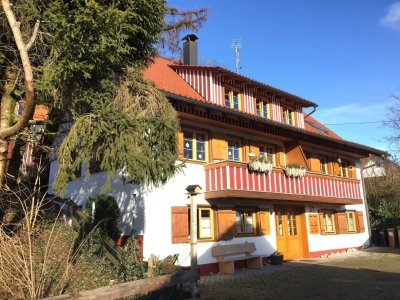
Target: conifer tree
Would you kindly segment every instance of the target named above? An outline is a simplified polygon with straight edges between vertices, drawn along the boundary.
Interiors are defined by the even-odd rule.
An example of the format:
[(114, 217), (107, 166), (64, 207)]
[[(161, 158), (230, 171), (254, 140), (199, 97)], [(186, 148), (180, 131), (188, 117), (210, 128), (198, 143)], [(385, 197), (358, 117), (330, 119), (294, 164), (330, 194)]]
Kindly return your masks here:
[[(10, 9), (16, 17), (20, 31), (26, 46), (33, 79), (32, 90), (36, 100), (49, 106), (53, 122), (68, 119), (73, 126), (60, 142), (57, 153), (60, 163), (54, 187), (60, 192), (64, 191), (67, 181), (72, 178), (82, 163), (96, 162), (108, 175), (109, 179), (118, 172), (122, 172), (131, 181), (155, 185), (164, 182), (177, 171), (176, 131), (178, 126), (177, 115), (164, 95), (142, 77), (142, 72), (149, 64), (157, 53), (155, 45), (161, 41), (172, 49), (178, 40), (179, 32), (184, 29), (197, 30), (206, 17), (207, 9), (181, 11), (167, 7), (166, 2), (162, 0), (14, 0)], [(12, 106), (18, 98), (27, 100), (30, 91), (23, 83), (27, 73), (23, 67), (21, 55), (16, 46), (16, 38), (3, 13), (9, 0), (1, 0), (0, 15), (0, 77), (1, 87), (7, 82), (14, 82), (13, 90), (7, 93), (2, 88), (1, 119), (9, 118), (8, 127), (13, 127)], [(3, 113), (5, 94), (11, 99), (8, 111)], [(7, 137), (0, 130), (0, 139), (6, 149)], [(11, 68), (15, 71), (13, 81), (8, 78), (7, 71)], [(25, 119), (12, 135), (28, 123)], [(25, 108), (27, 116), (33, 109)]]

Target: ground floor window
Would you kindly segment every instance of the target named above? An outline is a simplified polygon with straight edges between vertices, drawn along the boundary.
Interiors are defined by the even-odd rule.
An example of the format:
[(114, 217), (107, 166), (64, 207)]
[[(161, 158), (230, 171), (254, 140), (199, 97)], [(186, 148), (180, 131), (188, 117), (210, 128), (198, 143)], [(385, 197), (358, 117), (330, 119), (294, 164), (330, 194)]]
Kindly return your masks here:
[(247, 210), (239, 209), (240, 210), (236, 210), (236, 232), (239, 233), (254, 233), (255, 231), (255, 212), (251, 210)]
[(201, 239), (212, 239), (213, 237), (213, 212), (211, 208), (199, 208), (198, 211), (198, 237)]
[(347, 231), (351, 232), (355, 232), (356, 230), (355, 212), (353, 211), (346, 211), (347, 230)]
[(336, 232), (335, 227), (334, 212), (332, 211), (327, 211), (323, 212), (323, 223), (324, 231), (327, 233), (334, 233)]

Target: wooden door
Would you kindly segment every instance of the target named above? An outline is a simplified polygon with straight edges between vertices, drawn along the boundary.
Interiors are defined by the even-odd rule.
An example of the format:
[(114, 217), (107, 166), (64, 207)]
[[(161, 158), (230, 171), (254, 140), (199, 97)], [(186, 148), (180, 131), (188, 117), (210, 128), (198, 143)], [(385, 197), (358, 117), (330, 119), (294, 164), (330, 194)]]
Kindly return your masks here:
[(305, 211), (296, 207), (280, 207), (275, 209), (276, 238), (277, 240), (277, 251), (284, 253), (284, 259), (293, 259), (300, 258), (304, 257), (303, 251), (302, 238), (302, 233), (301, 214)]

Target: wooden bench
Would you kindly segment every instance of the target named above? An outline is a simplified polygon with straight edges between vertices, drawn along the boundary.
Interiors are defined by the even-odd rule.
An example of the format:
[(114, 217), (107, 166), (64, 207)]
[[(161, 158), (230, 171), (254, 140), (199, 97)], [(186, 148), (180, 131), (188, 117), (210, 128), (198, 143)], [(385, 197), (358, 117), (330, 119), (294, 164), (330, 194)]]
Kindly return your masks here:
[(252, 252), (257, 251), (254, 243), (245, 242), (241, 244), (217, 245), (212, 247), (212, 253), (214, 257), (217, 257), (218, 264), (220, 273), (229, 274), (234, 274), (234, 262), (238, 260), (246, 260), (247, 268), (262, 269), (262, 260), (260, 255), (251, 255)]

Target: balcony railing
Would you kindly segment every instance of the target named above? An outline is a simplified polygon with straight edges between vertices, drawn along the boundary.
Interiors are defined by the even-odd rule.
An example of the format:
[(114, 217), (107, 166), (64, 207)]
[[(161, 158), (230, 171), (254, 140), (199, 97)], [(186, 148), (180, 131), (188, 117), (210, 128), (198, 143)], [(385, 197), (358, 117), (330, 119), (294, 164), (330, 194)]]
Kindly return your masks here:
[[(273, 168), (272, 172), (264, 173), (252, 172), (248, 170), (247, 163), (228, 161), (222, 161), (205, 165), (206, 183), (206, 198), (240, 197), (240, 195), (244, 197), (257, 198), (280, 199), (321, 202), (327, 202), (347, 204), (354, 203), (361, 203), (360, 181), (356, 179), (343, 178), (335, 176), (312, 173), (307, 172), (305, 176), (301, 178), (286, 177), (283, 168)], [(237, 192), (245, 192), (241, 194)]]

